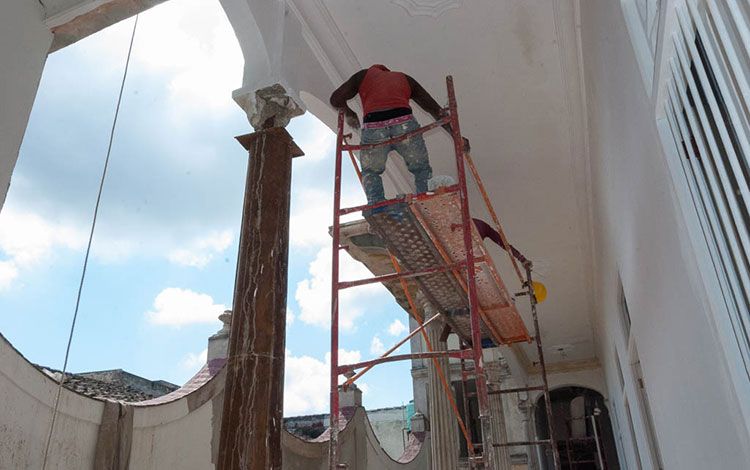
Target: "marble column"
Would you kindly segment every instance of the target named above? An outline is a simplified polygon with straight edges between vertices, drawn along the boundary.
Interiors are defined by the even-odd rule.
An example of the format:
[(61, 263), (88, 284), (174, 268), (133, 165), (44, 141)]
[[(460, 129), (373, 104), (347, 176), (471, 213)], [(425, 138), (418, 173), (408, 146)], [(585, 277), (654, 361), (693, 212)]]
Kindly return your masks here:
[[(492, 430), (494, 442), (501, 443), (508, 442), (507, 428), (503, 403), (503, 395), (496, 394), (489, 397), (492, 420)], [(510, 451), (509, 447), (499, 447), (495, 449), (496, 463), (496, 470), (511, 470)], [(490, 386), (490, 391), (500, 389), (496, 386)]]
[[(428, 359), (428, 391), (429, 419), (431, 439), (432, 470), (454, 470), (458, 468), (458, 449), (457, 422), (444, 386), (433, 361)], [(447, 344), (439, 340), (445, 324), (437, 320), (426, 327), (427, 336), (432, 346), (435, 351), (447, 351)], [(436, 359), (450, 386), (449, 358), (440, 358)], [(428, 319), (434, 314), (431, 309), (425, 308), (425, 314)]]
[[(218, 455), (217, 470), (282, 470), (281, 436), (283, 424), (283, 400), (290, 190), (292, 158), (303, 154), (284, 127), (274, 127), (287, 117), (273, 114), (264, 116), (260, 130), (237, 138), (250, 153), (245, 193), (227, 360), (227, 370)], [(275, 103), (268, 106), (280, 113), (284, 110)]]
[[(507, 431), (504, 404), (504, 399), (507, 395), (497, 394), (491, 394), (489, 397), (491, 430), (493, 438), (493, 442), (502, 443), (509, 441)], [(485, 369), (487, 380), (488, 390), (493, 391), (501, 389), (503, 371), (504, 367), (500, 359), (485, 362)], [(495, 470), (511, 470), (510, 455), (510, 449), (506, 447), (495, 447)]]
[[(524, 399), (520, 399), (518, 406), (522, 413), (522, 419), (523, 441), (529, 441), (534, 440), (536, 436), (533, 419), (533, 406), (528, 395)], [(527, 448), (528, 470), (539, 470), (538, 453), (540, 446), (530, 445)]]

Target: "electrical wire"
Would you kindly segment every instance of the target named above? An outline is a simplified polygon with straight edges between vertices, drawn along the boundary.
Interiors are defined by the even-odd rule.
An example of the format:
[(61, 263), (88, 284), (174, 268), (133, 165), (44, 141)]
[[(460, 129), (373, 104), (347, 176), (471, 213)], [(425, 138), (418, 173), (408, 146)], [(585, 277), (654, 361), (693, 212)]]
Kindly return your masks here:
[(42, 470), (46, 470), (51, 442), (55, 427), (61, 393), (65, 379), (72, 341), (75, 329), (86, 272), (103, 189), (110, 157), (126, 79), (129, 67), (139, 16), (136, 15), (131, 36), (117, 103), (110, 134), (108, 147), (101, 178), (94, 210), (92, 223), (83, 265), (81, 277), (78, 289), (76, 302), (69, 335), (62, 372), (56, 392), (53, 408), (51, 421), (44, 452)]

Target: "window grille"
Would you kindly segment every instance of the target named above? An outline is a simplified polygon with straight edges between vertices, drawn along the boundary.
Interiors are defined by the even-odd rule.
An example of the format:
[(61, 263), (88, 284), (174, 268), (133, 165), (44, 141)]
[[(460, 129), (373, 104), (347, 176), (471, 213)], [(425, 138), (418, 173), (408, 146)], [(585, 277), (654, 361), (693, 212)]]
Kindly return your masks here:
[(677, 27), (669, 40), (674, 51), (669, 64), (671, 73), (667, 80), (668, 92), (664, 106), (681, 164), (707, 245), (737, 343), (742, 355), (746, 372), (750, 378), (750, 238), (750, 125), (750, 4), (739, 0), (684, 0), (676, 5)]

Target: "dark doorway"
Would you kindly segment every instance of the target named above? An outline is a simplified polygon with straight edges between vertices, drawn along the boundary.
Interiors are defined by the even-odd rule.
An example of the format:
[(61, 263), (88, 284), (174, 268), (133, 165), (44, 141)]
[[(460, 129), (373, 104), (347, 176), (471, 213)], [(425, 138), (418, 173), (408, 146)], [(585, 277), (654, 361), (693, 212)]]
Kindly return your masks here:
[[(600, 393), (587, 388), (571, 386), (550, 391), (555, 435), (560, 456), (562, 470), (620, 470), (609, 412)], [(545, 407), (545, 399), (543, 394), (537, 402), (535, 409), (535, 420), (537, 436), (541, 439), (548, 439), (549, 435)], [(554, 470), (552, 453), (548, 445), (540, 449), (542, 470)]]

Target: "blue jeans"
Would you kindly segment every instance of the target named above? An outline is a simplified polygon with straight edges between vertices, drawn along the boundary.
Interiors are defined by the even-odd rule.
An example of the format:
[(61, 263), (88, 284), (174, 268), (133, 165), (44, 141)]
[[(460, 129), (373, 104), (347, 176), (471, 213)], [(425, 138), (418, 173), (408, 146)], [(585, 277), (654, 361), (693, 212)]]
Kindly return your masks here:
[[(389, 152), (394, 150), (402, 156), (410, 172), (414, 175), (416, 190), (419, 193), (427, 191), (427, 182), (432, 176), (432, 169), (429, 162), (426, 146), (421, 134), (400, 142), (360, 151), (360, 159), (362, 171), (362, 181), (369, 205), (385, 199), (381, 175), (385, 170), (386, 162)], [(420, 127), (415, 118), (405, 122), (381, 128), (362, 129), (360, 144), (370, 144), (382, 142), (405, 134), (414, 131)]]

